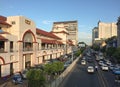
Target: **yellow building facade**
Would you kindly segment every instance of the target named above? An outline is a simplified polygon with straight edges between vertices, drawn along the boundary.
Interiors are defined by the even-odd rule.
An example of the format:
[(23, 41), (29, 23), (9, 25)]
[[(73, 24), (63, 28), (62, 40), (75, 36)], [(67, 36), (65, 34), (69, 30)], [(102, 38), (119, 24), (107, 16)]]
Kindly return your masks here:
[[(35, 22), (30, 19), (23, 16), (12, 16), (8, 17), (0, 16), (0, 77), (3, 77), (8, 76), (16, 72), (19, 72), (27, 68), (40, 64), (44, 64), (47, 60), (51, 59), (55, 59), (58, 58), (66, 53), (65, 50), (66, 43), (63, 43), (61, 37), (59, 37), (56, 35), (50, 32), (45, 31), (41, 29), (37, 28)], [(71, 45), (69, 45), (67, 48), (67, 52), (68, 54), (72, 52), (72, 48)], [(69, 43), (70, 44), (70, 40)]]

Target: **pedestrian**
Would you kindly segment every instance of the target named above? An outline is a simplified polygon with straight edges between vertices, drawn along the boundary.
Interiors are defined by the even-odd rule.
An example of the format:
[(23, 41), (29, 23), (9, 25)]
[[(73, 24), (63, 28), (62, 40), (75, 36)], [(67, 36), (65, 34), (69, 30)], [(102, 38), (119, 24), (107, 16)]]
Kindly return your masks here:
[(97, 72), (98, 69), (98, 66), (96, 64), (95, 68)]

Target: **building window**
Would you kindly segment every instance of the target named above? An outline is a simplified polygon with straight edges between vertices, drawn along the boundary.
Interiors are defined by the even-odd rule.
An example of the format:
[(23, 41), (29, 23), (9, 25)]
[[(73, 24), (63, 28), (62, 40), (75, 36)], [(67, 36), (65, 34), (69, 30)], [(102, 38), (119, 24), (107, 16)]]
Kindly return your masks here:
[(0, 26), (0, 32), (3, 32), (2, 28)]
[(13, 52), (13, 41), (10, 41), (10, 52)]
[(14, 21), (11, 22), (12, 26), (13, 25), (17, 23)]
[(25, 22), (26, 24), (30, 25), (31, 23), (32, 22), (26, 19)]

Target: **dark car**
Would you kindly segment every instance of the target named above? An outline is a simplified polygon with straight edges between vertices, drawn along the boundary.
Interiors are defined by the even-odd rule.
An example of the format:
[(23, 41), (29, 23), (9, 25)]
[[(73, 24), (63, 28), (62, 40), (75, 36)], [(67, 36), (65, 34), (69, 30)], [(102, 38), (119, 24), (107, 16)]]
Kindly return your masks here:
[(15, 73), (12, 78), (12, 83), (16, 84), (20, 84), (24, 81), (22, 81), (22, 78), (20, 74), (21, 73)]

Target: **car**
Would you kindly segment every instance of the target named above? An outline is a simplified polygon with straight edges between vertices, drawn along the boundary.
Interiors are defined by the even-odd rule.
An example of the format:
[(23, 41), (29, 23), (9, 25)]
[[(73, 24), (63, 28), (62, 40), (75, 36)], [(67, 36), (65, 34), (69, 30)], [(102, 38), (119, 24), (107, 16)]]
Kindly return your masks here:
[(116, 67), (112, 70), (113, 74), (118, 75), (120, 75), (120, 68), (118, 67)]
[(92, 66), (88, 66), (87, 71), (89, 73), (94, 73), (94, 67)]
[(64, 65), (64, 69), (65, 69), (71, 64), (69, 62), (65, 62)]
[(85, 60), (81, 60), (81, 64), (84, 65), (86, 64), (86, 61)]
[(23, 83), (22, 77), (20, 73), (15, 73), (12, 78), (12, 83), (15, 84), (19, 84)]
[(98, 56), (99, 60), (105, 59), (104, 58), (103, 53), (99, 53)]
[(26, 68), (25, 71), (24, 69), (21, 73), (23, 79), (26, 79), (27, 78), (26, 75), (28, 71)]
[(90, 64), (91, 62), (92, 64), (93, 60), (92, 58), (88, 58), (87, 60)]
[(103, 61), (99, 61), (98, 63), (100, 66), (104, 65), (104, 62)]
[(112, 72), (113, 70), (115, 67), (115, 66), (111, 64), (110, 66), (109, 64), (109, 68)]
[(104, 65), (101, 66), (101, 69), (107, 71), (109, 70), (109, 67), (108, 66), (104, 64)]
[(106, 61), (107, 66), (108, 65), (109, 65), (113, 64), (109, 61)]
[(83, 61), (84, 60), (87, 58), (83, 57)]

